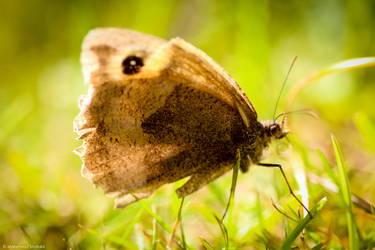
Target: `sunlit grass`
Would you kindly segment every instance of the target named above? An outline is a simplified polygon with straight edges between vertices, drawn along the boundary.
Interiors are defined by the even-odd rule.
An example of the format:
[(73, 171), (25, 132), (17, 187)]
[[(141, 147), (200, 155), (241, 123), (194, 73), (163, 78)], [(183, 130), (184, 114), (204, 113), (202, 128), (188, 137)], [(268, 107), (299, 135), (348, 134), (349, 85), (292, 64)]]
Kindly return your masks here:
[[(304, 245), (317, 248), (327, 246), (356, 248), (374, 246), (375, 227), (360, 228), (354, 217), (363, 215), (356, 213), (355, 204), (366, 212), (365, 219), (375, 221), (370, 211), (374, 211), (373, 206), (364, 199), (365, 205), (361, 207), (359, 201), (353, 201), (348, 173), (343, 155), (336, 139), (332, 137), (333, 149), (338, 169), (337, 174), (324, 154), (318, 149), (318, 155), (321, 160), (321, 169), (309, 162), (315, 151), (305, 147), (296, 136), (289, 136), (290, 141), (296, 153), (288, 155), (283, 161), (299, 165), (304, 168), (303, 181), (298, 179), (300, 175), (296, 174), (292, 184), (295, 189), (304, 185), (308, 203), (312, 204), (311, 212), (314, 217), (306, 216), (301, 219), (301, 209), (288, 192), (284, 182), (277, 173), (274, 183), (266, 184), (281, 190), (274, 205), (277, 209), (271, 207), (265, 210), (264, 198), (267, 196), (258, 192), (254, 204), (249, 204), (246, 199), (236, 200), (235, 190), (238, 176), (238, 163), (231, 178), (227, 176), (211, 184), (204, 190), (203, 195), (188, 199), (180, 219), (181, 226), (173, 237), (173, 221), (179, 216), (177, 212), (180, 201), (174, 193), (171, 198), (171, 185), (163, 189), (149, 199), (140, 201), (122, 210), (114, 210), (110, 207), (104, 208), (101, 217), (93, 224), (85, 222), (90, 220), (77, 218), (70, 226), (66, 243), (73, 248), (120, 248), (133, 249), (138, 248), (165, 249), (178, 247), (185, 249), (197, 249), (199, 244), (208, 249), (224, 248), (228, 249), (252, 246), (256, 248), (287, 249)], [(0, 114), (0, 119), (6, 121), (13, 112), (17, 114), (12, 123), (5, 123), (2, 136), (6, 138), (30, 111), (28, 98), (17, 100)], [(337, 233), (330, 232), (323, 219), (332, 207), (334, 201), (338, 201), (342, 208), (334, 212), (340, 222), (340, 217), (344, 218), (347, 230), (348, 243), (337, 238), (330, 243), (326, 241)], [(370, 117), (362, 112), (353, 117), (368, 150), (373, 153), (374, 126)], [(4, 234), (15, 225), (21, 237), (29, 244), (33, 243), (37, 233), (24, 225), (35, 223), (31, 219), (16, 221), (9, 223), (3, 216), (2, 220), (8, 226), (2, 229)], [(18, 157), (12, 160), (10, 152), (7, 152), (9, 163), (13, 164), (13, 168), (19, 174), (22, 185), (27, 187), (28, 176), (33, 176), (32, 172), (26, 175), (28, 168), (22, 169), (26, 164)], [(308, 178), (319, 171), (322, 176), (318, 181), (322, 185), (312, 188)], [(46, 213), (38, 205), (19, 202), (17, 206), (21, 209), (25, 206), (30, 206), (40, 215)], [(242, 227), (239, 214), (254, 218), (255, 224)], [(199, 222), (204, 235), (195, 230), (193, 225), (189, 223), (192, 219)], [(181, 185), (181, 181), (173, 185), (173, 189)], [(226, 218), (218, 216), (223, 210)], [(49, 220), (41, 219), (45, 224)], [(168, 242), (172, 236), (172, 245)], [(328, 200), (332, 205), (325, 205)], [(321, 199), (322, 194), (328, 198)], [(229, 189), (231, 180), (233, 186)], [(76, 216), (81, 216), (81, 211)], [(331, 184), (333, 188), (327, 188)]]
[[(0, 245), (19, 246), (41, 245), (48, 249), (168, 249), (277, 249), (293, 247), (301, 249), (375, 249), (375, 188), (375, 108), (373, 24), (374, 14), (372, 1), (290, 1), (286, 5), (284, 1), (188, 1), (162, 0), (110, 1), (52, 1), (47, 4), (42, 1), (3, 1), (0, 28), (0, 121)], [(282, 164), (293, 190), (313, 214), (313, 218), (303, 215), (304, 211), (290, 194), (279, 170), (251, 167), (249, 173), (236, 175), (236, 192), (231, 191), (233, 176), (230, 172), (185, 199), (180, 220), (171, 244), (169, 244), (179, 212), (180, 200), (174, 191), (187, 180), (164, 186), (151, 197), (119, 210), (113, 209), (113, 201), (80, 175), (81, 160), (71, 152), (81, 144), (72, 130), (72, 121), (79, 111), (77, 105), (79, 96), (88, 90), (83, 84), (79, 61), (82, 38), (90, 29), (104, 26), (124, 27), (152, 34), (167, 39), (178, 36), (200, 48), (226, 69), (241, 85), (257, 111), (259, 119), (271, 119), (282, 80), (293, 57), (297, 55), (298, 59), (282, 95), (279, 110), (284, 112), (300, 109), (315, 109), (321, 116), (317, 119), (295, 114), (287, 117), (291, 133), (286, 140), (273, 143), (265, 156), (265, 162)], [(221, 220), (229, 199), (232, 199), (226, 219)], [(289, 145), (281, 150), (283, 144)]]
[(339, 146), (336, 138), (332, 135), (332, 142), (336, 158), (338, 169), (339, 182), (340, 192), (344, 206), (347, 220), (347, 225), (349, 237), (349, 243), (350, 249), (359, 249), (359, 244), (357, 230), (353, 212), (352, 210), (353, 206), (349, 180), (344, 162), (343, 156)]
[[(282, 249), (291, 249), (293, 243), (296, 239), (306, 227), (308, 223), (312, 220), (314, 216), (316, 216), (319, 211), (323, 208), (326, 202), (326, 198), (324, 198), (316, 204), (310, 211), (312, 216), (305, 216), (292, 231), (288, 234), (282, 246)], [(320, 244), (322, 243), (317, 243)]]

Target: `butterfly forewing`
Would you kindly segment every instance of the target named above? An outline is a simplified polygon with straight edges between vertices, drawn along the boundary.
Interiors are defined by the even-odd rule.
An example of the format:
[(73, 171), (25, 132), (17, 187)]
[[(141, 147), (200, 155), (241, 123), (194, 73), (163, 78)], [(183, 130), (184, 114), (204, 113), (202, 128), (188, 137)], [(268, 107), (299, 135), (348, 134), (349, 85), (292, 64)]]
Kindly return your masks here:
[[(89, 93), (81, 98), (80, 105), (81, 111), (75, 121), (75, 129), (84, 143), (77, 151), (84, 163), (82, 174), (109, 194), (117, 195), (116, 206), (121, 207), (139, 198), (146, 197), (163, 184), (173, 182), (187, 176), (193, 176), (178, 192), (179, 196), (184, 196), (196, 190), (233, 167), (235, 161), (236, 150), (243, 141), (245, 132), (250, 127), (257, 123), (255, 111), (235, 81), (204, 53), (178, 38), (169, 42), (136, 32), (119, 29), (99, 29), (90, 32), (84, 42), (81, 60), (86, 82), (90, 84)], [(125, 66), (134, 67), (124, 71)]]

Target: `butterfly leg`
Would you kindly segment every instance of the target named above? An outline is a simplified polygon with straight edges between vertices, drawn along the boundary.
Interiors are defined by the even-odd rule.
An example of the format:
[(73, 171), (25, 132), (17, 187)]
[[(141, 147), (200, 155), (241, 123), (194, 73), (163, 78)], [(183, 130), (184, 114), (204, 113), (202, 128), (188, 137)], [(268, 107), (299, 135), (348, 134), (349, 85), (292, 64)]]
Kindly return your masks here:
[(308, 209), (299, 199), (294, 193), (290, 185), (288, 180), (287, 179), (286, 175), (281, 165), (280, 164), (264, 163), (258, 163), (257, 165), (265, 167), (275, 167), (279, 168), (286, 183), (288, 187), (290, 193), (297, 201), (307, 212), (310, 216), (311, 218), (313, 217), (309, 210)]

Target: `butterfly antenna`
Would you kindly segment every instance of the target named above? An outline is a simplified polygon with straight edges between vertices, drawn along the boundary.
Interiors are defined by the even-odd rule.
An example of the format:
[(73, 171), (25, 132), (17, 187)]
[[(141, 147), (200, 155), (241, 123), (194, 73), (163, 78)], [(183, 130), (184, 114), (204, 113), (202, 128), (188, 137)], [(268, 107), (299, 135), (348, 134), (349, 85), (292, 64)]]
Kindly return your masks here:
[(297, 110), (293, 111), (285, 112), (278, 115), (274, 118), (274, 121), (278, 120), (280, 117), (292, 114), (304, 114), (309, 115), (315, 118), (319, 118), (319, 114), (314, 110), (310, 109), (300, 109), (302, 110)]
[(292, 69), (298, 57), (296, 56), (295, 56), (290, 66), (286, 76), (283, 83), (280, 91), (277, 100), (274, 111), (273, 117), (273, 121), (275, 121), (276, 111), (277, 113), (277, 107), (279, 103), (281, 96), (282, 93), (285, 87), (287, 80)]

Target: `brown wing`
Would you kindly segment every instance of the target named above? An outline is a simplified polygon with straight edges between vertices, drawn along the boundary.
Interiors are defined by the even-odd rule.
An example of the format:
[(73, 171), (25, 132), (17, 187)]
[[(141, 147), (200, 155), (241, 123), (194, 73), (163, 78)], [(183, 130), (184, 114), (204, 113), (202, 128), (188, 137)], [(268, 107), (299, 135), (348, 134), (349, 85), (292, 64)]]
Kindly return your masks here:
[[(229, 169), (234, 164), (236, 146), (241, 143), (245, 127), (256, 122), (256, 115), (250, 103), (234, 80), (206, 55), (180, 39), (175, 39), (168, 42), (161, 39), (135, 32), (121, 29), (97, 29), (89, 33), (85, 39), (81, 59), (85, 80), (90, 85), (88, 93), (80, 99), (80, 113), (75, 121), (75, 129), (85, 143), (76, 151), (83, 159), (82, 173), (95, 184), (103, 188), (106, 193), (117, 196), (116, 207), (124, 206), (135, 200), (134, 195), (139, 198), (145, 198), (161, 185), (189, 176), (193, 176), (188, 186), (180, 190), (179, 195), (185, 196)], [(130, 56), (135, 56), (143, 60), (143, 65), (138, 73), (130, 74), (123, 74), (122, 61)], [(195, 179), (201, 176), (207, 179), (199, 184)]]
[(240, 114), (244, 122), (247, 127), (258, 118), (255, 110), (245, 94), (236, 81), (219, 65), (202, 51), (198, 49), (190, 44), (179, 38), (176, 38), (171, 40), (165, 49), (165, 53), (169, 54), (170, 62), (168, 70), (170, 77), (179, 80), (184, 79), (186, 85), (205, 91), (227, 103), (231, 106), (236, 108)]

